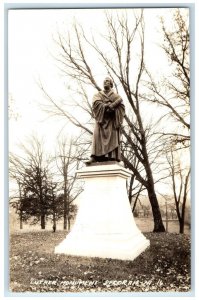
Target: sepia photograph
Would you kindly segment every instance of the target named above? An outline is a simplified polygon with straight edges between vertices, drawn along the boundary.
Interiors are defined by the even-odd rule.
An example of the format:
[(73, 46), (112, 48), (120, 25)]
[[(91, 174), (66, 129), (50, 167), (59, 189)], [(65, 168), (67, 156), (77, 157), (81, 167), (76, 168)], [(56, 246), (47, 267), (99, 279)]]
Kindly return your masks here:
[(191, 166), (190, 117), (191, 91), (190, 87), (191, 35), (191, 15), (189, 7), (129, 7), (91, 8), (8, 9), (8, 120), (9, 174), (9, 294), (28, 293), (33, 296), (37, 293), (44, 295), (60, 293), (67, 295), (110, 295), (114, 293), (145, 296), (148, 292), (171, 294), (175, 296), (189, 296), (192, 291), (193, 283), (191, 264), (192, 231)]

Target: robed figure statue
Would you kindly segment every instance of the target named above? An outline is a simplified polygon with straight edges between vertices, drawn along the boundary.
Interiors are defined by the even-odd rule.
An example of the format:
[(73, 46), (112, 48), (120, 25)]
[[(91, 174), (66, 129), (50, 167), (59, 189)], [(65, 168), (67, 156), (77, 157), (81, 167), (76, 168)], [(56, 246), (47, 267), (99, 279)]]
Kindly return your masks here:
[(94, 162), (109, 161), (121, 161), (120, 143), (121, 127), (125, 113), (125, 109), (122, 98), (112, 90), (113, 84), (112, 80), (109, 78), (105, 78), (104, 83), (104, 90), (99, 92), (94, 95), (92, 105), (93, 113), (95, 120), (95, 125), (93, 135), (91, 157), (90, 161), (87, 162), (87, 164)]

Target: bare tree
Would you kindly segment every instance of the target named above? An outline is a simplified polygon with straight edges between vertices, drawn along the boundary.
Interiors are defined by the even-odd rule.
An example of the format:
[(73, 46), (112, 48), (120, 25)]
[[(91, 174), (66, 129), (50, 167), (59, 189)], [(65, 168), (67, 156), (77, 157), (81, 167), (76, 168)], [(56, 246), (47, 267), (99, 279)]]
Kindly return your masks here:
[(51, 180), (50, 179), (48, 185), (49, 187), (48, 207), (49, 209), (48, 215), (51, 215), (52, 213), (53, 231), (54, 232), (55, 232), (57, 227), (56, 225), (57, 221), (62, 215), (60, 212), (61, 212), (63, 205), (63, 203), (62, 198), (61, 200), (59, 196), (58, 198), (57, 188), (58, 184), (56, 181), (56, 183)]
[(186, 205), (189, 193), (190, 168), (191, 167), (183, 167), (179, 156), (175, 149), (171, 148), (171, 150), (169, 154), (167, 154), (167, 158), (170, 168), (170, 176), (172, 184), (173, 194), (175, 203), (176, 211), (179, 223), (179, 231), (180, 233), (184, 233), (185, 213), (186, 209)]
[[(10, 167), (11, 177), (18, 181), (19, 189), (19, 210), (20, 214), (24, 213), (24, 218), (28, 219), (33, 217), (33, 223), (40, 221), (42, 229), (45, 229), (46, 218), (48, 214), (49, 203), (49, 183), (48, 179), (49, 173), (49, 163), (44, 156), (44, 151), (41, 144), (36, 137), (32, 137), (28, 144), (28, 147), (21, 143), (21, 149), (23, 152), (22, 156), (15, 154), (10, 154)], [(23, 197), (21, 196), (23, 191)]]
[(60, 191), (64, 190), (63, 191), (63, 220), (64, 218), (63, 228), (70, 230), (70, 210), (73, 209), (72, 204), (82, 191), (82, 186), (76, 180), (76, 172), (79, 168), (81, 164), (81, 160), (78, 158), (83, 156), (82, 155), (80, 146), (77, 146), (77, 140), (71, 138), (70, 140), (64, 138), (59, 144), (59, 150), (56, 154), (56, 162), (59, 174), (61, 175), (61, 186)]
[(23, 184), (22, 186), (23, 181), (18, 178), (17, 173), (12, 172), (12, 175), (11, 172), (10, 170), (10, 177), (11, 181), (13, 178), (17, 185), (18, 188), (14, 195), (10, 196), (10, 201), (9, 203), (11, 207), (15, 208), (17, 215), (18, 213), (19, 221), (19, 225), (20, 229), (23, 229), (23, 222), (28, 220), (29, 216), (25, 213), (24, 205), (25, 199), (25, 191), (23, 188)]
[(165, 131), (161, 134), (166, 138), (170, 136), (175, 143), (180, 143), (185, 146), (189, 146), (190, 136), (190, 41), (189, 28), (188, 11), (180, 9), (175, 9), (172, 16), (172, 26), (168, 27), (163, 17), (161, 20), (162, 31), (164, 39), (160, 46), (163, 50), (168, 60), (169, 71), (166, 76), (161, 77), (161, 83), (154, 80), (153, 76), (148, 71), (149, 80), (147, 85), (151, 92), (145, 99), (165, 108), (164, 116), (163, 117), (168, 119), (170, 123), (172, 120), (177, 124), (179, 128), (178, 132), (172, 131)]

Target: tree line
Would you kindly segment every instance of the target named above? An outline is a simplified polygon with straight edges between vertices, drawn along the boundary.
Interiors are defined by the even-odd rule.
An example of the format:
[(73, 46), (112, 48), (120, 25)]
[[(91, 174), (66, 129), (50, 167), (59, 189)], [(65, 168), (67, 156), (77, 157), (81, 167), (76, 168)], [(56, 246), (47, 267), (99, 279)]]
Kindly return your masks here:
[(80, 165), (80, 160), (76, 160), (78, 148), (74, 147), (75, 140), (66, 140), (59, 142), (59, 149), (55, 156), (47, 156), (42, 142), (36, 137), (34, 136), (28, 141), (27, 146), (21, 143), (22, 156), (10, 153), (10, 179), (16, 183), (15, 193), (10, 198), (10, 204), (15, 208), (20, 220), (20, 227), (22, 230), (23, 222), (29, 222), (33, 225), (40, 222), (41, 229), (45, 229), (47, 220), (51, 220), (53, 224), (53, 230), (56, 231), (56, 224), (58, 220), (63, 219), (63, 229), (70, 230), (70, 221), (77, 208), (74, 201), (82, 191), (82, 184), (77, 182), (76, 181), (76, 173), (73, 171), (78, 169)]

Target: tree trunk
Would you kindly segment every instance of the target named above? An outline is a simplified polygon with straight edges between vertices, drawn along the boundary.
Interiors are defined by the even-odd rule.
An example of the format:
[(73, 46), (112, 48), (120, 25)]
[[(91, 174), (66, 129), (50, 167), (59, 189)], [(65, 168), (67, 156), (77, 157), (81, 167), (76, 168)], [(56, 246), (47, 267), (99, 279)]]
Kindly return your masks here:
[(153, 216), (154, 222), (154, 227), (153, 232), (165, 232), (165, 228), (163, 223), (161, 213), (160, 211), (158, 202), (154, 188), (154, 186), (153, 185), (148, 188), (148, 194), (152, 209)]
[(131, 177), (129, 187), (129, 195), (128, 193), (129, 202), (131, 205), (132, 199), (132, 190), (134, 179), (134, 175), (131, 175)]
[(23, 229), (23, 225), (22, 212), (20, 210), (20, 229)]
[(41, 229), (45, 229), (45, 214), (42, 214), (41, 217)]
[(22, 191), (20, 181), (18, 181), (19, 190), (20, 204), (20, 216), (19, 214), (20, 222), (20, 229), (23, 229), (22, 214), (22, 200), (23, 202), (22, 195)]
[(56, 223), (55, 212), (53, 212), (53, 232), (57, 231), (56, 230)]
[(68, 231), (70, 231), (70, 217), (68, 217)]
[(182, 218), (179, 220), (179, 224), (180, 228), (179, 233), (182, 234), (184, 233), (184, 218)]
[(65, 184), (64, 189), (64, 211), (63, 215), (64, 221), (63, 229), (66, 230), (67, 228), (67, 189), (66, 182), (67, 178), (65, 174), (64, 176), (64, 186)]
[(159, 207), (159, 203), (158, 203), (156, 195), (154, 186), (154, 182), (151, 169), (150, 166), (150, 164), (148, 160), (146, 148), (143, 156), (145, 157), (145, 162), (144, 166), (147, 176), (148, 180), (144, 180), (139, 174), (136, 174), (137, 173), (133, 166), (125, 157), (126, 156), (122, 156), (123, 160), (130, 170), (132, 170), (136, 175), (138, 181), (139, 179), (140, 183), (146, 187), (148, 194), (152, 210), (154, 222), (154, 232), (165, 232), (165, 228), (163, 223), (162, 218)]
[(151, 205), (153, 215), (154, 223), (154, 227), (153, 232), (165, 232), (165, 228), (163, 223), (161, 214), (155, 190), (154, 182), (151, 167), (148, 158), (147, 150), (145, 146), (144, 148), (145, 164), (145, 168), (148, 179), (147, 182), (147, 190), (149, 198)]
[(66, 204), (64, 201), (64, 212), (63, 216), (64, 220), (63, 229), (66, 230), (67, 228), (67, 213), (66, 208)]
[(138, 198), (137, 196), (136, 198), (133, 205), (132, 212), (134, 212), (137, 204)]

